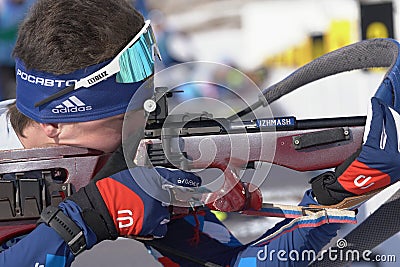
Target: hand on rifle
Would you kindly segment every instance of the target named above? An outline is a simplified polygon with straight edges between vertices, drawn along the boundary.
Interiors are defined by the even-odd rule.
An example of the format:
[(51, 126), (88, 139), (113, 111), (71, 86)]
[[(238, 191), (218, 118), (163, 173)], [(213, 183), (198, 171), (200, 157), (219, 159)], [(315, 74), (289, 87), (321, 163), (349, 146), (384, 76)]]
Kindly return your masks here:
[(316, 177), (311, 181), (314, 194), (320, 204), (330, 205), (338, 203), (347, 197), (364, 194), (387, 186), (396, 182), (400, 179), (400, 145), (399, 141), (400, 129), (400, 114), (391, 107), (379, 99), (374, 97), (371, 101), (372, 105), (372, 114), (368, 114), (364, 137), (365, 141), (360, 150), (338, 167), (335, 172), (328, 172)]
[(216, 167), (224, 171), (224, 183), (222, 187), (218, 190), (210, 194), (205, 195), (203, 200), (211, 210), (215, 210), (219, 211), (228, 212), (248, 210), (257, 210), (261, 209), (262, 205), (262, 195), (260, 189), (254, 185), (250, 183), (245, 183), (240, 180), (232, 169), (226, 165), (222, 163), (213, 163), (213, 167)]

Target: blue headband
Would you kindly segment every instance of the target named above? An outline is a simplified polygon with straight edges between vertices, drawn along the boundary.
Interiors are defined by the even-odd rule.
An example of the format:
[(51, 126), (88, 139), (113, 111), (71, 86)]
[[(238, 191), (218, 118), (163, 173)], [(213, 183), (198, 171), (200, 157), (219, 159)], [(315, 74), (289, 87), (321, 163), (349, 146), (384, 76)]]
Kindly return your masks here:
[(79, 70), (69, 74), (61, 75), (55, 75), (43, 72), (32, 70), (27, 70), (22, 60), (16, 59), (16, 89), (17, 99), (16, 104), (18, 109), (24, 114), (37, 122), (46, 123), (71, 122), (80, 122), (96, 120), (120, 114), (125, 113), (129, 103), (136, 91), (140, 97), (135, 97), (135, 104), (130, 106), (139, 109), (143, 107), (143, 102), (153, 96), (153, 90), (149, 88), (141, 87), (144, 81), (132, 83), (120, 83), (116, 82), (115, 74), (100, 82), (88, 88), (82, 88), (73, 91), (38, 107), (34, 107), (35, 103), (46, 98), (75, 83), (82, 78), (100, 69), (104, 66), (108, 64), (111, 60)]

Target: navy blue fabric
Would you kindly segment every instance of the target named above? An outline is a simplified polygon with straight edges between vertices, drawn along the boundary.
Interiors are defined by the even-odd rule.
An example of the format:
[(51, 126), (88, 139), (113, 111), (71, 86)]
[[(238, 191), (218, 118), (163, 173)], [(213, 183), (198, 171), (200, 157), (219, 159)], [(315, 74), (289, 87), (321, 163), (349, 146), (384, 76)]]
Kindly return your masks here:
[(186, 172), (181, 170), (173, 170), (157, 167), (159, 168), (155, 168), (157, 172), (161, 175), (161, 177), (172, 183), (176, 185), (187, 187), (197, 187), (201, 186), (201, 178), (194, 174), (190, 172)]
[[(201, 265), (189, 260), (180, 257), (178, 253), (183, 253), (197, 259), (214, 263), (223, 266), (238, 266), (242, 267), (263, 266), (307, 266), (308, 261), (282, 261), (275, 257), (271, 260), (266, 260), (262, 261), (257, 258), (259, 251), (264, 249), (264, 246), (253, 245), (257, 240), (248, 244), (242, 244), (231, 235), (230, 239), (221, 240), (220, 236), (218, 237), (208, 228), (203, 226), (212, 222), (216, 230), (221, 229), (217, 226), (223, 227), (211, 212), (208, 212), (203, 216), (198, 215), (199, 227), (193, 221), (193, 217), (189, 216), (183, 219), (173, 220), (168, 224), (168, 230), (167, 234), (164, 238), (157, 240), (157, 250), (181, 266), (189, 266), (200, 267)], [(301, 254), (305, 250), (315, 251), (317, 253), (335, 236), (340, 226), (339, 224), (326, 224), (319, 227), (313, 227), (296, 229), (277, 238), (268, 243), (268, 251), (297, 251)], [(312, 195), (311, 190), (307, 190), (300, 205), (318, 205)], [(287, 219), (282, 221), (267, 231), (258, 240), (263, 238), (273, 233), (292, 220)], [(198, 243), (194, 238), (197, 228), (200, 230)], [(176, 253), (162, 249), (163, 246), (176, 251)]]
[[(224, 241), (214, 236), (205, 226), (210, 222), (216, 226), (223, 227), (211, 213), (207, 212), (204, 216), (198, 216), (200, 221), (200, 237), (198, 244), (193, 238), (197, 228), (196, 224), (191, 221), (189, 217), (176, 220), (168, 224), (168, 232), (165, 238), (158, 240), (169, 248), (173, 248), (199, 259), (206, 260), (225, 266), (294, 266), (306, 266), (306, 262), (279, 261), (276, 257), (274, 261), (261, 261), (256, 258), (261, 248), (250, 244), (242, 245), (233, 237)], [(0, 266), (6, 267), (17, 266), (35, 266), (36, 263), (43, 264), (47, 267), (69, 267), (74, 259), (68, 247), (55, 231), (44, 224), (41, 224), (25, 238), (9, 249), (0, 254)], [(301, 228), (285, 234), (269, 243), (268, 247), (269, 251), (274, 250), (297, 251), (311, 250), (318, 251), (334, 237), (340, 226), (336, 224), (326, 224), (316, 228)], [(63, 209), (68, 211), (68, 213), (80, 227), (87, 228), (79, 223), (83, 220), (79, 216), (76, 207), (70, 207), (74, 203), (70, 203)], [(167, 252), (162, 253), (183, 266), (199, 266), (192, 262)], [(311, 191), (306, 191), (301, 205), (317, 204), (312, 196)], [(275, 231), (291, 220), (284, 220), (273, 228), (267, 231), (262, 237), (266, 236)], [(94, 241), (89, 235), (84, 233), (90, 244)], [(44, 235), (47, 239), (43, 242)], [(87, 234), (91, 229), (87, 229)]]
[(0, 266), (4, 267), (25, 266), (35, 266), (58, 267), (70, 266), (74, 258), (73, 254), (70, 252), (69, 248), (61, 237), (50, 227), (44, 224), (41, 224), (26, 237), (10, 248), (0, 254)]
[[(392, 105), (396, 111), (400, 112), (400, 91), (397, 89), (400, 88), (400, 57), (397, 57), (396, 61), (392, 68), (388, 71), (383, 81), (376, 92), (374, 96), (380, 99), (389, 105)], [(395, 40), (391, 39), (387, 39), (392, 41), (400, 47), (399, 43)]]
[[(273, 267), (277, 266), (281, 267), (288, 266), (294, 266), (298, 267), (303, 266), (308, 266), (309, 262), (307, 257), (299, 257), (299, 259), (294, 261), (289, 259), (289, 253), (302, 255), (303, 252), (307, 251), (311, 253), (314, 252), (316, 256), (319, 251), (335, 237), (341, 225), (332, 223), (333, 224), (327, 224), (317, 227), (300, 228), (285, 234), (276, 239), (272, 239), (268, 244), (263, 246), (253, 245), (257, 240), (242, 248), (242, 251), (238, 254), (236, 259), (233, 261), (231, 266), (248, 267), (264, 266)], [(312, 205), (318, 205), (314, 198), (311, 190), (306, 191), (302, 200), (299, 205), (303, 206)], [(283, 226), (291, 221), (291, 219), (285, 219), (276, 225), (259, 238), (259, 240), (270, 235)], [(279, 258), (277, 253), (283, 254)]]
[[(390, 176), (390, 184), (397, 182), (400, 178), (400, 158), (398, 136), (398, 128), (400, 125), (396, 124), (395, 115), (399, 120), (400, 116), (396, 111), (391, 112), (388, 105), (382, 101), (376, 98), (372, 98), (372, 118), (367, 140), (363, 146), (360, 154), (358, 158), (359, 161), (365, 164), (373, 170), (377, 170)], [(364, 171), (364, 175), (373, 177), (374, 175)], [(383, 134), (386, 135), (385, 144), (382, 139)]]
[[(92, 121), (125, 113), (132, 98), (135, 94), (135, 102), (130, 104), (130, 110), (137, 108), (142, 108), (144, 101), (153, 96), (153, 89), (148, 86), (144, 87), (140, 87), (144, 82), (128, 83), (117, 83), (114, 74), (105, 80), (87, 88), (80, 88), (50, 102), (38, 107), (34, 107), (34, 104), (60, 91), (73, 84), (80, 79), (85, 77), (95, 72), (110, 62), (110, 61), (103, 62), (65, 75), (55, 75), (34, 70), (27, 70), (22, 61), (16, 58), (16, 81), (17, 85), (16, 92), (17, 96), (16, 99), (17, 107), (22, 113), (38, 122), (45, 123), (74, 122)], [(82, 103), (78, 104), (74, 103), (72, 99), (78, 98)], [(68, 101), (72, 104), (71, 108), (65, 105), (64, 101)]]

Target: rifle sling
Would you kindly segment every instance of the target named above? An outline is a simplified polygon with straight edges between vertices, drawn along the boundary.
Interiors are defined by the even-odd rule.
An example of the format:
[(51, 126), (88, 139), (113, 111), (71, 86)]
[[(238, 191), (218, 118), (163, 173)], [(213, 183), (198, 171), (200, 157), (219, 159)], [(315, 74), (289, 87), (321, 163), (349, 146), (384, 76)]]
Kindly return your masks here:
[(388, 187), (384, 187), (384, 188), (377, 189), (362, 195), (358, 195), (350, 197), (345, 198), (345, 199), (338, 203), (333, 205), (312, 205), (309, 207), (316, 208), (322, 208), (343, 209), (354, 209), (358, 207), (366, 201), (377, 194), (383, 190)]
[[(273, 233), (258, 241), (253, 245), (260, 245), (267, 244), (272, 240), (284, 234), (303, 227), (317, 227), (323, 224), (336, 223), (355, 223), (355, 213), (354, 211), (329, 208), (321, 208), (320, 206), (312, 207), (299, 206), (264, 203), (262, 209), (258, 211), (249, 210), (241, 212), (243, 214), (261, 216), (268, 216), (288, 218), (292, 218), (292, 220)], [(220, 265), (193, 256), (178, 250), (161, 242), (156, 239), (146, 238), (136, 236), (134, 239), (158, 250), (161, 252), (165, 252), (175, 256), (192, 262), (202, 266), (215, 267), (221, 267)]]

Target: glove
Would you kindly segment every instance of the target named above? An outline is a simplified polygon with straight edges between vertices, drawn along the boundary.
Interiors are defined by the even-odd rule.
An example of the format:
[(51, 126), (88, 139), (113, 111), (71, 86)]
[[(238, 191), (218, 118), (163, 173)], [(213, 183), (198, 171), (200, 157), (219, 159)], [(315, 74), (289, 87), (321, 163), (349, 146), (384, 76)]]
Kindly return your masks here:
[(262, 207), (262, 195), (260, 189), (254, 185), (249, 183), (243, 183), (239, 181), (228, 193), (221, 193), (224, 191), (222, 190), (213, 194), (214, 200), (206, 206), (213, 210), (225, 212), (229, 212), (249, 210), (260, 210)]
[(164, 184), (169, 182), (183, 186), (199, 186), (202, 180), (197, 176), (193, 174), (178, 170), (174, 171), (162, 168), (152, 169), (144, 167), (137, 167), (127, 168), (121, 146), (110, 158), (107, 163), (91, 182), (69, 198), (79, 206), (82, 210), (81, 215), (84, 221), (94, 232), (97, 238), (97, 242), (107, 239), (114, 239), (120, 236), (148, 236), (161, 237), (165, 235), (167, 230), (166, 224), (169, 220), (169, 209), (161, 203), (170, 196), (166, 190), (161, 189)]
[(316, 177), (311, 181), (313, 192), (320, 204), (329, 205), (335, 204), (347, 197), (364, 194), (371, 191), (387, 186), (396, 182), (400, 179), (400, 163), (399, 142), (398, 137), (400, 133), (400, 114), (395, 110), (379, 99), (374, 97), (371, 101), (372, 107), (372, 114), (368, 114), (367, 123), (364, 135), (365, 142), (362, 146), (361, 149), (337, 168), (335, 173), (328, 172)]
[(238, 211), (247, 210), (257, 210), (261, 209), (262, 205), (262, 195), (260, 189), (254, 185), (250, 183), (245, 183), (241, 182), (235, 173), (231, 169), (226, 167), (222, 164), (218, 163), (214, 163), (214, 167), (217, 167), (224, 171), (224, 183), (222, 187), (217, 191), (207, 195), (203, 200), (211, 210), (214, 210), (226, 212)]

